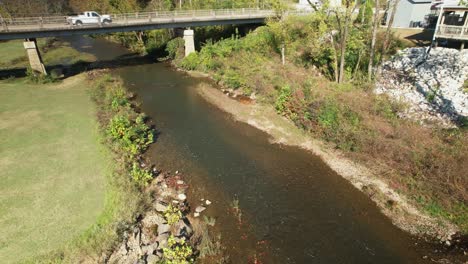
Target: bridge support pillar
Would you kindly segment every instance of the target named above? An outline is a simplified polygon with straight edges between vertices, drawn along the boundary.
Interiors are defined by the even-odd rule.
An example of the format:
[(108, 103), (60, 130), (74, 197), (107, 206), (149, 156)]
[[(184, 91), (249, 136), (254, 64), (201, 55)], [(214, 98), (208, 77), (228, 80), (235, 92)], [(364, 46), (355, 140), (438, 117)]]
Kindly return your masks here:
[(37, 46), (37, 42), (36, 39), (26, 39), (23, 44), (25, 49), (26, 49), (29, 60), (30, 65), (31, 67), (34, 72), (42, 74), (47, 75), (47, 73), (41, 57), (40, 52)]
[(185, 51), (185, 55), (186, 57), (191, 53), (195, 52), (194, 33), (194, 31), (189, 29), (188, 30), (184, 30)]

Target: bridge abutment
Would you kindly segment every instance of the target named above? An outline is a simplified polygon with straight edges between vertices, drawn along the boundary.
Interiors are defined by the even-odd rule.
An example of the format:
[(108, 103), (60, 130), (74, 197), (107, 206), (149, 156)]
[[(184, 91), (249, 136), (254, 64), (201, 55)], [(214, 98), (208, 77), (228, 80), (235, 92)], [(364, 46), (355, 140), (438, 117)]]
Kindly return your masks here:
[(34, 72), (42, 74), (47, 75), (47, 73), (41, 57), (40, 52), (38, 48), (36, 39), (34, 38), (32, 39), (26, 39), (23, 44), (25, 49), (26, 49), (29, 61), (31, 67)]
[(184, 30), (184, 38), (183, 36), (185, 43), (185, 55), (186, 57), (191, 53), (195, 52), (194, 33), (194, 31), (189, 29), (188, 30)]

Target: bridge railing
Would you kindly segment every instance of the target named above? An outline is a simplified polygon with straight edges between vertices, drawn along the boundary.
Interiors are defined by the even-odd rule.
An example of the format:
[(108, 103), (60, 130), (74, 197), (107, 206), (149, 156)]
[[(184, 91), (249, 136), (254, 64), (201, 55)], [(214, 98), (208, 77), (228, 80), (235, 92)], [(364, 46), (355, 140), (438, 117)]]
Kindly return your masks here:
[[(228, 9), (206, 10), (186, 10), (164, 11), (139, 12), (131, 13), (110, 14), (114, 25), (122, 25), (156, 23), (170, 21), (192, 21), (216, 19), (243, 18), (264, 18), (273, 16), (277, 13), (273, 10), (256, 9), (245, 8), (241, 9)], [(67, 16), (48, 16), (46, 17), (34, 17), (0, 18), (0, 31), (6, 32), (23, 31), (35, 31), (47, 29), (51, 30), (56, 29), (71, 29), (80, 28), (69, 24), (68, 25)], [(302, 15), (309, 14), (311, 11), (292, 10), (294, 11), (287, 11), (286, 14)], [(91, 25), (94, 27), (101, 27), (105, 25)]]

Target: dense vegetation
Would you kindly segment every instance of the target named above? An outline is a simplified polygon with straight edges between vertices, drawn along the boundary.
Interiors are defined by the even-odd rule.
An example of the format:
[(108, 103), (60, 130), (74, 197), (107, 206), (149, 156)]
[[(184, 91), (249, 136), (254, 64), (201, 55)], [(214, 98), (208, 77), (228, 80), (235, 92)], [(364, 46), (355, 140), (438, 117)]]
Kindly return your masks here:
[[(207, 42), (200, 51), (183, 58), (182, 40), (174, 39), (167, 46), (167, 51), (177, 65), (188, 70), (196, 70), (210, 73), (221, 85), (246, 95), (255, 95), (259, 101), (273, 105), (279, 113), (289, 118), (299, 127), (324, 140), (346, 153), (348, 157), (379, 169), (377, 173), (395, 189), (406, 194), (431, 214), (447, 218), (468, 231), (468, 210), (467, 205), (468, 138), (466, 129), (451, 129), (429, 128), (398, 118), (397, 113), (404, 106), (393, 103), (385, 97), (374, 95), (371, 90), (372, 84), (367, 79), (371, 30), (354, 23), (345, 54), (345, 74), (343, 83), (336, 83), (336, 64), (340, 59), (336, 49), (327, 41), (326, 34), (335, 26), (322, 14), (318, 13), (307, 17), (291, 17), (277, 21), (272, 21), (266, 26), (259, 28), (244, 38), (235, 36), (216, 43)], [(392, 40), (386, 54), (379, 54), (379, 47), (376, 58), (387, 56), (402, 45), (398, 40)], [(379, 32), (376, 47), (381, 46), (384, 38)], [(285, 47), (285, 65), (282, 64), (281, 51)]]
[(146, 186), (152, 178), (152, 172), (147, 168), (143, 168), (139, 165), (142, 154), (154, 140), (154, 131), (146, 123), (146, 119), (145, 115), (137, 112), (134, 105), (130, 103), (130, 97), (120, 81), (108, 75), (104, 75), (97, 80), (92, 92), (92, 96), (99, 106), (99, 111), (98, 116), (105, 135), (108, 142), (116, 156), (118, 163), (122, 164), (122, 168), (129, 173), (136, 184), (140, 186)]

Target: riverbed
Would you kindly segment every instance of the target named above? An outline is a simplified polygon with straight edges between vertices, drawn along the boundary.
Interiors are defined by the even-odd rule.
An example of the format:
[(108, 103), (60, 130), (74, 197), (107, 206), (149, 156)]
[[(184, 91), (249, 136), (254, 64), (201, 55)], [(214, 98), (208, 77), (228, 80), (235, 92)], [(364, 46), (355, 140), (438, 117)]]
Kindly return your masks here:
[[(201, 78), (195, 78), (176, 70), (166, 63), (155, 63), (142, 59), (141, 65), (128, 66), (114, 70), (124, 81), (129, 90), (133, 91), (141, 103), (141, 108), (153, 121), (158, 133), (157, 141), (148, 151), (149, 158), (162, 170), (181, 173), (190, 186), (189, 201), (194, 207), (202, 203), (201, 199), (208, 199), (213, 203), (201, 214), (216, 219), (214, 230), (218, 234), (231, 263), (428, 263), (434, 253), (435, 247), (407, 234), (392, 224), (369, 198), (332, 170), (318, 157), (305, 150), (270, 142), (269, 135), (249, 125), (236, 121), (233, 117), (207, 102), (195, 89), (201, 83), (212, 84)], [(76, 49), (91, 53), (101, 60), (110, 60), (129, 53), (118, 45), (96, 39), (80, 38), (72, 40)]]

